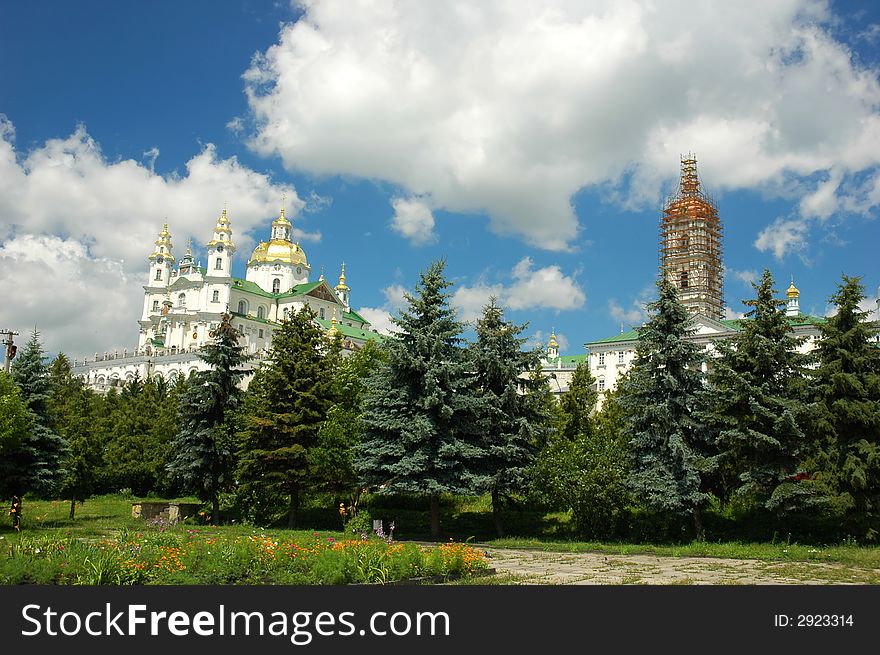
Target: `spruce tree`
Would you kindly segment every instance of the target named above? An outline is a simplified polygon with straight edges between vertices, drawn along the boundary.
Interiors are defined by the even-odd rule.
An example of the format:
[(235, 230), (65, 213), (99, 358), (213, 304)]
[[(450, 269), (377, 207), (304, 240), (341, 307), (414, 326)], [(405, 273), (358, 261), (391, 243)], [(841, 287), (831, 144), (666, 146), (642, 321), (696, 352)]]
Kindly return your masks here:
[(12, 470), (7, 483), (20, 498), (29, 491), (41, 495), (50, 495), (56, 492), (65, 472), (63, 467), (67, 454), (66, 445), (61, 437), (52, 429), (49, 411), (50, 387), (47, 367), (39, 335), (36, 329), (12, 365), (12, 378), (21, 390), (21, 395), (32, 416), (31, 430), (12, 457)]
[(806, 359), (796, 350), (803, 340), (790, 336), (790, 326), (783, 309), (784, 303), (776, 298), (771, 273), (765, 269), (760, 282), (753, 284), (757, 297), (743, 302), (750, 308), (738, 334), (728, 341), (717, 344), (719, 356), (712, 362), (705, 417), (718, 441), (723, 469), (731, 472), (733, 493), (781, 516), (800, 508), (807, 500), (804, 488), (794, 483), (802, 457), (807, 451), (802, 424), (804, 420), (804, 406), (797, 394)]
[(701, 509), (707, 498), (703, 485), (703, 476), (713, 463), (713, 450), (704, 427), (695, 416), (702, 390), (702, 381), (699, 369), (701, 359), (698, 347), (686, 338), (692, 332), (691, 322), (686, 310), (678, 300), (674, 284), (662, 277), (658, 282), (658, 299), (648, 305), (650, 319), (639, 331), (639, 341), (633, 366), (620, 386), (618, 401), (626, 416), (622, 433), (629, 442), (632, 462), (629, 484), (634, 494), (652, 509), (692, 517), (697, 540), (702, 538)]
[(540, 357), (537, 351), (522, 351), (526, 339), (520, 337), (526, 326), (503, 320), (503, 313), (495, 298), (491, 298), (476, 326), (477, 341), (469, 347), (471, 363), (480, 400), (477, 419), (480, 423), (486, 457), (481, 463), (483, 470), (490, 478), (489, 484), (496, 533), (501, 538), (504, 534), (501, 510), (502, 496), (526, 490), (528, 470), (534, 463), (539, 443), (543, 442), (550, 418), (544, 410), (535, 382), (521, 374), (538, 366)]
[(83, 382), (72, 374), (69, 359), (61, 352), (49, 367), (50, 390), (49, 407), (53, 427), (66, 442), (69, 454), (65, 467), (66, 471), (59, 492), (62, 498), (70, 498), (69, 519), (74, 520), (77, 500), (81, 502), (96, 492), (99, 471), (103, 457), (103, 451), (97, 428), (97, 400), (93, 392), (86, 388)]
[(180, 430), (171, 445), (172, 458), (166, 467), (172, 479), (180, 484), (183, 490), (211, 503), (213, 525), (220, 524), (220, 492), (231, 484), (234, 465), (236, 431), (234, 421), (243, 393), (239, 385), (245, 371), (241, 367), (249, 358), (239, 340), (241, 335), (231, 324), (228, 312), (213, 333), (213, 342), (206, 345), (198, 356), (211, 367), (207, 370), (198, 372), (188, 380), (180, 399)]
[(462, 325), (449, 305), (448, 281), (444, 277), (443, 261), (434, 263), (421, 276), (414, 295), (405, 294), (408, 305), (393, 322), (400, 329), (383, 343), (389, 360), (371, 376), (363, 414), (364, 434), (356, 455), (356, 466), (364, 483), (387, 492), (401, 492), (423, 495), (429, 498), (431, 535), (435, 538), (440, 536), (439, 498), (442, 493), (472, 494), (488, 489), (490, 477), (483, 467), (484, 452), (476, 419), (477, 403), (474, 381), (462, 344)]
[(845, 526), (863, 539), (874, 541), (880, 531), (880, 349), (874, 339), (877, 329), (868, 322), (868, 312), (860, 310), (860, 303), (865, 297), (860, 278), (844, 276), (831, 300), (837, 311), (819, 327), (822, 336), (815, 352), (818, 366), (811, 374), (814, 409), (811, 431), (815, 437), (820, 451), (816, 459), (821, 468), (817, 475), (825, 480), (832, 490), (837, 504), (850, 507)]
[(301, 494), (316, 485), (316, 476), (310, 460), (310, 451), (318, 444), (318, 432), (334, 400), (332, 377), (335, 364), (335, 353), (315, 320), (316, 315), (305, 305), (301, 310), (291, 315), (274, 333), (268, 365), (261, 369), (258, 376), (249, 386), (250, 399), (241, 444), (237, 474), (244, 494), (263, 499), (282, 493), (287, 499), (288, 527), (296, 527)]
[(571, 441), (575, 441), (581, 436), (590, 436), (593, 432), (593, 420), (590, 416), (595, 409), (598, 396), (595, 380), (587, 362), (580, 362), (575, 369), (567, 391), (560, 395), (560, 406), (563, 416), (563, 422), (561, 426), (561, 435)]
[(33, 416), (22, 399), (20, 389), (4, 371), (0, 371), (0, 499), (14, 499), (18, 506), (14, 506), (10, 513), (12, 517), (13, 526), (17, 525), (18, 518), (15, 514), (20, 508), (20, 490), (13, 485), (17, 480), (21, 444), (27, 439), (32, 427)]

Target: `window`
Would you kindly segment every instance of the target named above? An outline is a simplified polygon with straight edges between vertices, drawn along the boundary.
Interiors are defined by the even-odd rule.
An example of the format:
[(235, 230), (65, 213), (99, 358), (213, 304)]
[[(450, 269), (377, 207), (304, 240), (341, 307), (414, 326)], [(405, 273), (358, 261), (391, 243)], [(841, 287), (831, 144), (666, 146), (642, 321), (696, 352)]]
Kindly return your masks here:
[(244, 300), (240, 300), (238, 304), (238, 313), (244, 315), (248, 314), (248, 305), (246, 301)]
[(681, 280), (680, 285), (682, 289), (688, 288), (689, 286), (689, 276), (688, 271), (683, 271), (681, 274)]
[(219, 290), (214, 290), (212, 293), (212, 302), (219, 302)]
[(215, 270), (222, 270), (222, 259), (221, 257), (217, 257), (215, 261)]
[(605, 389), (605, 379), (604, 377), (600, 377), (599, 379), (598, 377), (598, 391), (602, 393)]
[(157, 269), (156, 271), (155, 278), (156, 281), (160, 281), (162, 277), (162, 273), (161, 269)]
[(181, 309), (186, 307), (186, 297), (184, 293), (180, 293), (178, 296), (178, 305)]
[(280, 279), (275, 278), (277, 279), (273, 279), (272, 286), (272, 293), (280, 293)]
[(618, 364), (623, 364), (624, 362), (624, 351), (620, 351), (618, 354)]
[(265, 309), (263, 306), (259, 306), (257, 312), (257, 318), (260, 319), (264, 319), (265, 317)]
[(606, 353), (602, 352), (598, 354), (598, 365), (600, 366), (604, 366), (605, 364), (605, 354)]
[(264, 337), (264, 333), (263, 329), (259, 329), (258, 332), (258, 338), (262, 339)]
[(159, 302), (158, 300), (154, 300), (152, 306), (152, 311), (155, 312), (159, 311)]
[(325, 319), (325, 310), (322, 306), (322, 308), (319, 308), (319, 318), (321, 319)]

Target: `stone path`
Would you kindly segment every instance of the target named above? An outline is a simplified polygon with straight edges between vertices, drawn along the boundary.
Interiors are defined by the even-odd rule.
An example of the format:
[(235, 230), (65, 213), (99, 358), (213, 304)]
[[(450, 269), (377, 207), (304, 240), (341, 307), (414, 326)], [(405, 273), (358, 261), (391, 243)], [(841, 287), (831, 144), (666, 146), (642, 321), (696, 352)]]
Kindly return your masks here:
[(479, 546), (487, 555), (490, 567), (496, 570), (498, 583), (523, 584), (597, 585), (606, 584), (700, 584), (704, 585), (739, 584), (782, 585), (789, 584), (880, 584), (880, 570), (852, 568), (845, 565), (807, 562), (773, 562), (702, 557), (661, 557), (649, 555), (606, 555), (598, 553), (564, 553), (533, 550), (503, 549)]

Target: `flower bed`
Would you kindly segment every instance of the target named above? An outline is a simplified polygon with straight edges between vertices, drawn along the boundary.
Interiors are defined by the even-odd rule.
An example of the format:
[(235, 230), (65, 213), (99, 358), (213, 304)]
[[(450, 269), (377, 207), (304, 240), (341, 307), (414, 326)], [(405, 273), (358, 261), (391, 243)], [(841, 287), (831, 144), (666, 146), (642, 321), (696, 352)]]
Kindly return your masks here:
[(387, 583), (409, 579), (482, 574), (489, 569), (482, 551), (465, 544), (451, 543), (430, 547), (371, 538), (339, 540), (314, 533), (307, 538), (285, 539), (262, 531), (233, 535), (217, 530), (188, 529), (181, 527), (171, 530), (164, 527), (135, 531), (121, 530), (115, 536), (89, 542), (67, 537), (23, 535), (0, 542), (0, 584), (77, 584), (91, 585), (162, 584), (318, 584)]

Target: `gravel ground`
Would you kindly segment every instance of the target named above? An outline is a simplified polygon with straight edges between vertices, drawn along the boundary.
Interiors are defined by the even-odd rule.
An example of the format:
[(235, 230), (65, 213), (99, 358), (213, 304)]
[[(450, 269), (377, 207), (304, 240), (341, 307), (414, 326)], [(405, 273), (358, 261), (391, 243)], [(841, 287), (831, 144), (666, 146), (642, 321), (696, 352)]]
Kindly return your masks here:
[(635, 584), (757, 585), (816, 584), (880, 584), (880, 570), (855, 568), (839, 564), (812, 562), (777, 562), (699, 557), (661, 557), (650, 555), (607, 555), (599, 553), (565, 553), (518, 549), (504, 549), (480, 546), (485, 551), (490, 565), (496, 572), (494, 582), (508, 584), (549, 584), (572, 585)]

